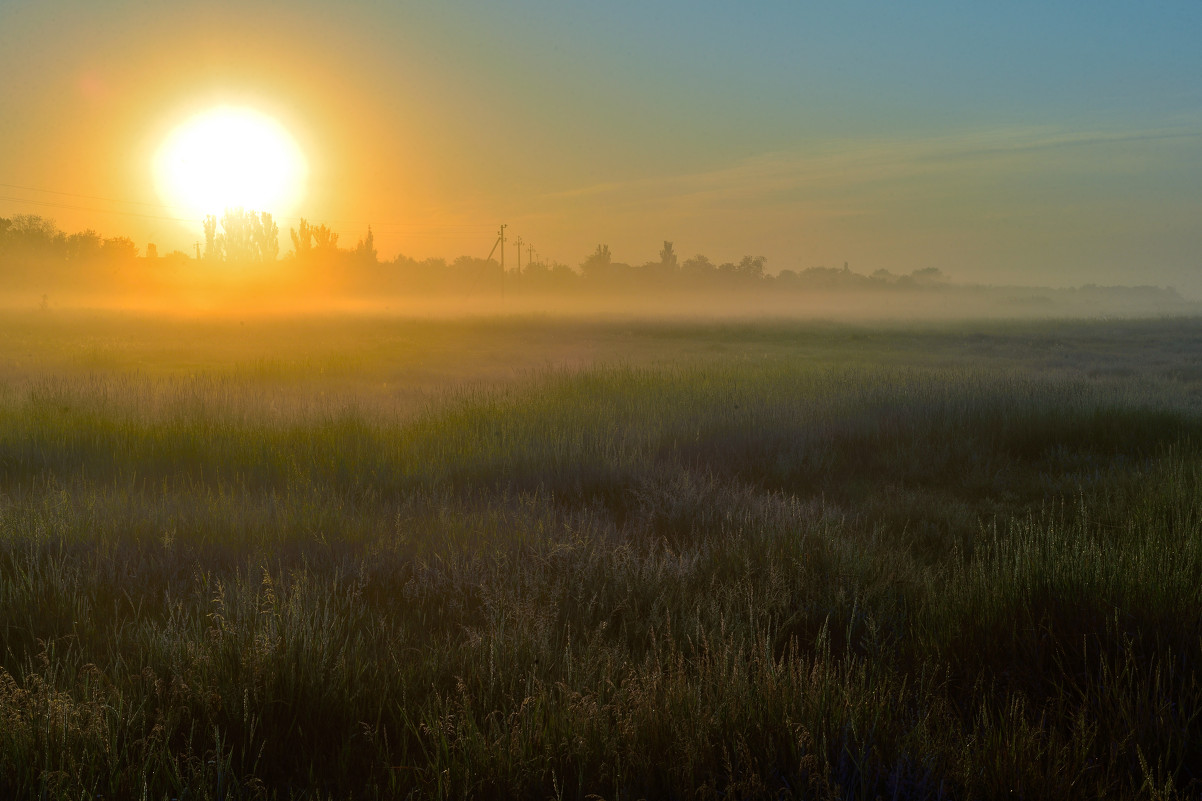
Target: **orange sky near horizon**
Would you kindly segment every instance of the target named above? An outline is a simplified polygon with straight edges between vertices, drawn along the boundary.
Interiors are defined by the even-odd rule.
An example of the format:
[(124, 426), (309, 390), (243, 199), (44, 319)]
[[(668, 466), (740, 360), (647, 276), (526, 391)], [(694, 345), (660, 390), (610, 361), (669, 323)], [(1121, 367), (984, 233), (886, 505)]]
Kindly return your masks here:
[[(200, 234), (199, 220), (165, 204), (155, 189), (154, 154), (175, 127), (193, 115), (224, 105), (252, 108), (277, 120), (296, 139), (309, 164), (308, 188), (296, 217), (280, 217), (282, 232), (300, 216), (330, 224), (351, 242), (371, 224), (377, 228), (418, 230), (426, 221), (435, 227), (455, 222), (451, 215), (414, 191), (398, 191), (397, 187), (431, 184), (419, 148), (406, 141), (406, 132), (371, 95), (371, 85), (336, 58), (313, 59), (300, 44), (320, 41), (316, 30), (261, 41), (227, 40), (215, 21), (212, 30), (183, 36), (132, 29), (102, 47), (80, 41), (77, 62), (11, 89), (6, 99), (30, 121), (19, 161), (5, 165), (0, 195), (19, 195), (0, 214), (26, 212), (51, 217), (68, 232), (93, 227), (105, 235), (132, 234), (141, 245), (155, 240), (161, 249), (188, 248)], [(377, 239), (401, 241), (391, 230)], [(482, 226), (487, 237), (491, 222)]]
[(69, 232), (88, 228), (190, 253), (201, 236), (199, 221), (165, 205), (155, 188), (152, 156), (175, 125), (197, 112), (223, 104), (253, 108), (278, 120), (298, 142), (310, 166), (305, 195), (294, 215), (277, 214), (284, 253), (297, 218), (328, 224), (349, 247), (372, 225), (380, 257), (487, 255), (499, 223), (535, 246), (541, 258), (576, 265), (602, 241), (624, 262), (652, 260), (665, 239), (684, 257), (703, 252), (718, 262), (765, 254), (770, 271), (847, 263), (860, 272), (938, 267), (959, 280), (1021, 284), (1154, 283), (1202, 296), (1198, 253), (1202, 251), (1202, 61), (1188, 44), (1202, 14), (1187, 3), (1170, 3), (1154, 15), (1104, 3), (1091, 19), (1024, 4), (1015, 23), (945, 3), (921, 4), (905, 15), (883, 4), (802, 14), (790, 4), (769, 2), (746, 14), (713, 4), (619, 2), (604, 11), (523, 0), (505, 10), (459, 2), (433, 4), (217, 3), (200, 11), (58, 0), (0, 6), (0, 68), (7, 77), (0, 102), (0, 216), (41, 213)]

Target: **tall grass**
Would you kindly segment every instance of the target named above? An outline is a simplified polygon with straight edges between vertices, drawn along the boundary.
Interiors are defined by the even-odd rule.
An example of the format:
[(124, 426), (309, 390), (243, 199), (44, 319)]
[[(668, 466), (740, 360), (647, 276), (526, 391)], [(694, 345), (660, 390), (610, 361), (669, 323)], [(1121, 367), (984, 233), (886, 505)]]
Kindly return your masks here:
[[(1202, 789), (1202, 530), (1202, 464), (1193, 379), (1166, 374), (1189, 357), (1174, 347), (1188, 323), (1162, 324), (1163, 347), (1141, 359), (1105, 328), (993, 330), (989, 360), (957, 329), (899, 334), (890, 359), (864, 356), (856, 329), (726, 328), (711, 335), (721, 354), (549, 368), (396, 412), (373, 393), (323, 396), (332, 385), (273, 373), (65, 371), (24, 374), (0, 394), (0, 794), (13, 798), (776, 797), (1195, 797)], [(658, 325), (635, 333), (636, 344), (659, 355), (675, 353), (672, 337), (698, 334)], [(1030, 340), (1051, 330), (1071, 357), (1050, 367)], [(1104, 348), (1132, 367), (1131, 376), (1089, 374)], [(355, 369), (366, 386), (388, 362), (381, 354)], [(1149, 324), (1137, 347), (1159, 341)]]

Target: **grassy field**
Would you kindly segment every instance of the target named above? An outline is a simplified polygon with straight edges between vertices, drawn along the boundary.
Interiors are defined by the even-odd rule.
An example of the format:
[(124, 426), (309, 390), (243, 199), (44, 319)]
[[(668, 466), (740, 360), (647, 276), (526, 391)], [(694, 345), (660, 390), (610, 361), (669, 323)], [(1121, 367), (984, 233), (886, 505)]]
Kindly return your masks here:
[(515, 319), (173, 320), (50, 312), (8, 315), (0, 324), (0, 796), (7, 798), (1001, 798), (1195, 798), (1202, 790), (1202, 320), (850, 326), (818, 323)]

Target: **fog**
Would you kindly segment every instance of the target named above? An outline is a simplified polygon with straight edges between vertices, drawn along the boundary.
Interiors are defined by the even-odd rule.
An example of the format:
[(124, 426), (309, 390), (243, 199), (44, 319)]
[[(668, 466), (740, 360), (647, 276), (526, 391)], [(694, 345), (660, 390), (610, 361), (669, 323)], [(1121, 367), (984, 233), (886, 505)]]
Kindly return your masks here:
[(574, 265), (537, 260), (510, 246), (507, 264), (504, 241), (488, 258), (465, 256), (453, 259), (380, 258), (370, 229), (351, 247), (342, 247), (337, 232), (305, 221), (289, 231), (294, 250), (279, 256), (278, 227), (269, 215), (237, 210), (205, 221), (204, 252), (159, 254), (153, 245), (142, 251), (129, 237), (103, 237), (92, 229), (68, 235), (47, 219), (28, 214), (0, 220), (0, 304), (11, 309), (65, 310), (82, 308), (232, 317), (346, 313), (444, 318), (471, 316), (521, 315), (739, 319), (788, 318), (867, 320), (1182, 316), (1198, 313), (1199, 304), (1166, 287), (1085, 285), (1072, 288), (964, 283), (932, 267), (900, 275), (881, 270), (866, 274), (842, 266), (773, 271), (765, 258), (751, 255), (719, 264), (701, 253), (685, 257), (667, 240), (653, 259), (636, 265), (616, 261), (604, 243)]

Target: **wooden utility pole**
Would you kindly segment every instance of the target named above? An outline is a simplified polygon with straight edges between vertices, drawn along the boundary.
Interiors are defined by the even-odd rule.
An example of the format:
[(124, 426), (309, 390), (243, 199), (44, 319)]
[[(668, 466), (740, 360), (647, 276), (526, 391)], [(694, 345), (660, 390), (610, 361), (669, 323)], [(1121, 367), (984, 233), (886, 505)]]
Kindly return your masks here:
[(519, 235), (515, 241), (517, 252), (517, 272), (520, 277), (521, 271), (521, 253), (523, 242), (523, 238)]
[(502, 297), (504, 296), (505, 260), (505, 230), (507, 226), (506, 224), (501, 224), (499, 234), (501, 273), (501, 291)]

